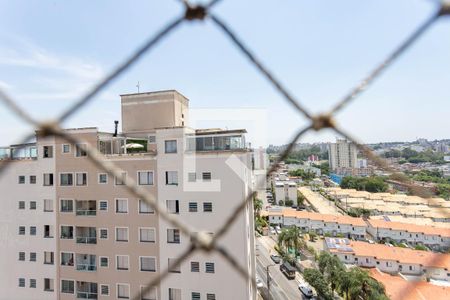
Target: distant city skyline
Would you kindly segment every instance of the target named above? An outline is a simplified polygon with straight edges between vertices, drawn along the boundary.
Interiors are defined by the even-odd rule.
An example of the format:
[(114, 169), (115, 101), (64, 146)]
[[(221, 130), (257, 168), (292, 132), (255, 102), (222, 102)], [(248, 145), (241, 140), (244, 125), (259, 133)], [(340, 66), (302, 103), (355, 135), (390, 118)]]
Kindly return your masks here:
[[(282, 3), (226, 0), (216, 6), (213, 11), (226, 21), (237, 34), (300, 102), (312, 112), (325, 112), (363, 78), (437, 9), (434, 1), (349, 1), (345, 3), (286, 1)], [(103, 1), (79, 3), (44, 1), (0, 1), (0, 88), (4, 90), (35, 116), (41, 119), (54, 117), (116, 66), (138, 46), (175, 16), (184, 13), (179, 1), (137, 2), (130, 3)], [(66, 123), (64, 127), (97, 126), (103, 131), (114, 131), (114, 120), (120, 119), (120, 94), (137, 92), (138, 81), (141, 91), (175, 89), (189, 98), (191, 109), (226, 110), (220, 120), (202, 122), (200, 127), (249, 128), (248, 140), (255, 146), (279, 145), (287, 143), (299, 128), (309, 123), (297, 113), (211, 23), (207, 20), (182, 25), (98, 96), (95, 100)], [(414, 140), (419, 137), (431, 140), (446, 138), (450, 124), (450, 93), (448, 83), (450, 40), (441, 38), (450, 34), (449, 18), (441, 18), (377, 80), (357, 99), (336, 116), (339, 126), (365, 143)], [(33, 130), (0, 105), (2, 146), (18, 142), (24, 134)], [(235, 108), (266, 111), (267, 121), (264, 129), (244, 120), (232, 120)], [(337, 136), (333, 131), (328, 131), (307, 133), (300, 142), (333, 142)]]

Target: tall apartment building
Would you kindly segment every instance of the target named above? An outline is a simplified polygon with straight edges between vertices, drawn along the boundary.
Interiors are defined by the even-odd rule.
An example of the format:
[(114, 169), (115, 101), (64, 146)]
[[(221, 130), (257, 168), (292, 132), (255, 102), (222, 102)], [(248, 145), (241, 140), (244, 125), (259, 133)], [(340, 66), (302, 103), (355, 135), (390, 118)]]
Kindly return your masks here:
[[(171, 299), (256, 299), (256, 292), (249, 281), (244, 280), (219, 254), (198, 252), (176, 268), (173, 261), (190, 246), (190, 238), (166, 222), (145, 202), (131, 194), (124, 187), (124, 178), (131, 177), (140, 186), (150, 192), (168, 212), (190, 227), (214, 235), (233, 211), (248, 195), (251, 182), (251, 155), (245, 144), (245, 130), (196, 130), (185, 126), (188, 119), (188, 99), (176, 91), (157, 92), (122, 95), (122, 133), (105, 133), (93, 128), (66, 129), (67, 133), (85, 142), (75, 145), (56, 137), (41, 138), (38, 134), (36, 144), (18, 145), (0, 149), (0, 159), (9, 157), (14, 160), (0, 179), (3, 208), (0, 212), (0, 254), (0, 299), (130, 299), (138, 294), (142, 300)], [(219, 242), (251, 275), (255, 271), (252, 207), (248, 206), (239, 216)], [(88, 147), (96, 147), (107, 159), (125, 170), (120, 178), (113, 178), (93, 164), (84, 150)], [(141, 293), (150, 280), (154, 279), (166, 268), (170, 269), (169, 276), (146, 294)]]
[(344, 139), (337, 139), (336, 143), (329, 143), (328, 146), (329, 160), (330, 170), (336, 171), (340, 169), (353, 168), (357, 168), (357, 148), (353, 143), (348, 141)]

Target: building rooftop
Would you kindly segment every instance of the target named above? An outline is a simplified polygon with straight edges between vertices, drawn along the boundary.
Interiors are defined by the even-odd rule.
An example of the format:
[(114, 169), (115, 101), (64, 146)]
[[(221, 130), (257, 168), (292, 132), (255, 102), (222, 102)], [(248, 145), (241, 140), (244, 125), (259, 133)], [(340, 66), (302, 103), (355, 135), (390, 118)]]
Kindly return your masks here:
[(385, 286), (386, 294), (391, 300), (422, 300), (426, 299), (441, 300), (445, 300), (450, 299), (450, 287), (440, 286), (423, 281), (413, 282), (405, 280), (403, 277), (390, 275), (382, 272), (375, 268), (372, 268), (369, 273), (372, 277)]
[(366, 221), (371, 227), (378, 228), (382, 228), (396, 230), (401, 230), (412, 233), (421, 233), (429, 235), (436, 235), (450, 237), (450, 229), (430, 226), (425, 226), (421, 225), (411, 224), (397, 222), (393, 222), (382, 220), (370, 219)]
[(316, 213), (315, 212), (299, 211), (291, 209), (285, 209), (282, 213), (284, 217), (291, 217), (301, 219), (307, 219), (333, 223), (348, 224), (356, 226), (362, 226), (367, 227), (366, 223), (360, 218), (357, 218), (348, 216), (332, 215)]
[(326, 238), (327, 243), (333, 243), (336, 245), (341, 245), (346, 247), (329, 248), (330, 253), (346, 253), (353, 254), (357, 256), (370, 257), (381, 260), (387, 260), (396, 261), (400, 263), (413, 264), (419, 264), (425, 267), (430, 267), (450, 269), (450, 254), (443, 254), (397, 247), (392, 247), (381, 244), (373, 244), (357, 241), (350, 241), (347, 239), (340, 239), (348, 241), (345, 243), (338, 241), (338, 239), (334, 239), (330, 242), (330, 238)]

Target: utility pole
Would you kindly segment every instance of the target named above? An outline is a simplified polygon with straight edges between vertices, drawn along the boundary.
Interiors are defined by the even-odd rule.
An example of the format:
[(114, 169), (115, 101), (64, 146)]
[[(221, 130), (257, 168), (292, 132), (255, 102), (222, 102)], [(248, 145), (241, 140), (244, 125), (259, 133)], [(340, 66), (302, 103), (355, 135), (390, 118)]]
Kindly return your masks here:
[(269, 267), (276, 266), (272, 264), (273, 265), (270, 265), (266, 266), (266, 276), (267, 282), (268, 296), (268, 300), (271, 300), (272, 296), (271, 298), (270, 289), (270, 278)]

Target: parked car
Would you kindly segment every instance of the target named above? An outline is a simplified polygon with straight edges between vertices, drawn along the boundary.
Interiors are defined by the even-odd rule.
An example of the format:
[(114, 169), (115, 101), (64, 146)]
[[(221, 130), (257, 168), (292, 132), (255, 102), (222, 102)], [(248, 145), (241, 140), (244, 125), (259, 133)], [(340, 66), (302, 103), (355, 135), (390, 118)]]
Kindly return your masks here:
[(275, 228), (271, 227), (270, 228), (270, 234), (275, 235), (276, 233), (276, 232)]
[(262, 280), (257, 275), (256, 278), (256, 287), (258, 288), (262, 288), (264, 285)]
[(368, 239), (367, 242), (370, 244), (374, 244), (376, 243), (372, 240)]
[(307, 297), (309, 298), (313, 297), (314, 294), (312, 289), (310, 285), (306, 282), (300, 282), (298, 286), (299, 290)]
[(384, 244), (390, 247), (394, 247), (394, 245), (390, 243), (386, 243)]
[(281, 257), (277, 255), (270, 255), (271, 258), (273, 262), (277, 264), (281, 263)]

